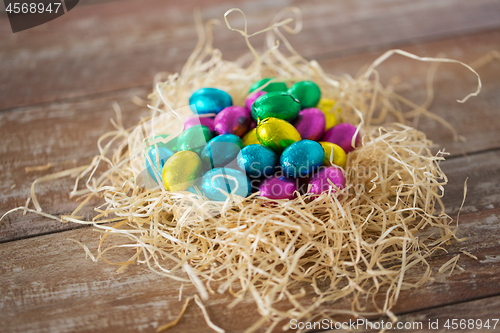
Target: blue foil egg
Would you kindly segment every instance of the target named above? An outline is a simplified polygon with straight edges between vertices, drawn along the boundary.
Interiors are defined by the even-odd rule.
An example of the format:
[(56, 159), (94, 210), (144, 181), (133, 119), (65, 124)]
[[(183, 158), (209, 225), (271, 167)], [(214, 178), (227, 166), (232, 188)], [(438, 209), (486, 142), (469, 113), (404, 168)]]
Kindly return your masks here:
[(325, 153), (323, 148), (320, 143), (309, 140), (300, 140), (287, 147), (283, 152), (280, 158), (280, 164), (285, 174), (290, 177), (305, 177), (312, 173), (315, 169), (323, 164)]
[(189, 99), (189, 104), (192, 111), (199, 114), (218, 113), (225, 108), (230, 106), (233, 104), (232, 99), (230, 95), (224, 91), (216, 88), (212, 88), (202, 88), (197, 90), (193, 93)]
[(264, 177), (268, 177), (274, 174), (275, 170), (275, 167), (278, 162), (278, 157), (274, 151), (266, 147), (259, 144), (252, 144), (244, 147), (238, 155), (238, 166), (246, 172), (247, 176), (254, 178)]
[(154, 181), (158, 183), (158, 179), (161, 183), (162, 175), (162, 171), (163, 167), (166, 162), (175, 152), (161, 144), (156, 144), (158, 145), (153, 145), (149, 147), (146, 158), (146, 168), (149, 174)]
[(251, 193), (251, 184), (249, 179), (243, 172), (228, 168), (216, 168), (209, 171), (203, 176), (202, 183), (202, 189), (206, 197), (211, 200), (218, 201), (226, 201), (228, 194), (236, 195), (246, 197)]
[(208, 142), (206, 146), (202, 150), (200, 155), (203, 163), (204, 169), (208, 169), (217, 168), (225, 166), (235, 159), (240, 151), (243, 147), (243, 143), (241, 139), (237, 136), (233, 134), (224, 134), (215, 137)]

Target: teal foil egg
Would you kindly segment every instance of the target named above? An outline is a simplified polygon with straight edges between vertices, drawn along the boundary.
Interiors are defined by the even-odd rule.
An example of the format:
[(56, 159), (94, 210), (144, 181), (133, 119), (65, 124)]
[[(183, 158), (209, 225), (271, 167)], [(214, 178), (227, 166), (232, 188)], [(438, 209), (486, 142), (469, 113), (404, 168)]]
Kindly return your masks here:
[(300, 103), (301, 109), (316, 107), (321, 97), (321, 91), (317, 84), (311, 81), (301, 81), (296, 83), (288, 89), (288, 93), (294, 96)]
[(157, 144), (149, 147), (147, 152), (146, 161), (146, 168), (148, 172), (151, 177), (155, 182), (159, 183), (158, 180), (161, 182), (162, 178), (162, 171), (163, 167), (166, 162), (175, 152), (161, 144)]
[(243, 143), (241, 139), (237, 136), (233, 134), (222, 134), (224, 135), (217, 136), (210, 140), (201, 152), (201, 158), (203, 163), (204, 169), (209, 169), (222, 167), (227, 165), (234, 160), (235, 160), (238, 154), (243, 147)]
[(290, 177), (304, 177), (309, 175), (317, 168), (323, 164), (325, 153), (323, 148), (320, 143), (309, 140), (302, 140), (294, 143), (286, 148), (283, 152), (280, 158), (280, 164), (285, 174)]
[(224, 201), (230, 193), (237, 196), (246, 197), (251, 193), (251, 184), (249, 179), (243, 172), (228, 168), (216, 168), (209, 171), (203, 176), (202, 183), (202, 189), (206, 197), (211, 200), (218, 201)]
[(270, 117), (291, 121), (296, 117), (300, 110), (300, 102), (287, 92), (270, 92), (257, 98), (253, 104), (251, 109), (252, 117), (258, 122)]
[(182, 133), (179, 137), (177, 141), (177, 147), (178, 151), (184, 151), (189, 150), (199, 154), (207, 142), (211, 140), (213, 136), (213, 132), (206, 126), (202, 125), (196, 125), (189, 128)]
[[(264, 91), (267, 92), (282, 91), (286, 91), (287, 89), (287, 85), (283, 82), (271, 82), (260, 91)], [(249, 94), (263, 86), (273, 79), (274, 78), (264, 78), (254, 83), (249, 90)]]
[(155, 144), (155, 143), (159, 145), (159, 146), (163, 146), (173, 151), (173, 152), (177, 152), (177, 143), (178, 137), (175, 137), (171, 139), (166, 142), (169, 135), (156, 135), (152, 140), (148, 140), (148, 141), (151, 146)]
[(197, 90), (193, 93), (189, 99), (189, 104), (192, 111), (199, 114), (218, 113), (225, 108), (232, 105), (232, 99), (230, 95), (224, 91), (216, 88), (202, 88)]
[(245, 171), (248, 177), (256, 178), (263, 177), (268, 177), (274, 174), (276, 165), (278, 162), (278, 157), (275, 152), (271, 149), (267, 147), (263, 146), (259, 144), (252, 144), (244, 147), (238, 155), (238, 165), (241, 169)]

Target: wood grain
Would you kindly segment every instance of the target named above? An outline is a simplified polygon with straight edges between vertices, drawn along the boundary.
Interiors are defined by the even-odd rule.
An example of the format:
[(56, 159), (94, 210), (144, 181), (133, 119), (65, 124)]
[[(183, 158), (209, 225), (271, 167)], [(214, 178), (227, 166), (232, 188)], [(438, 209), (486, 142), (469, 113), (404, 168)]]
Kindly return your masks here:
[[(399, 0), (377, 0), (338, 1), (332, 6), (330, 1), (299, 1), (285, 0), (280, 2), (258, 1), (239, 1), (228, 3), (220, 0), (207, 2), (196, 0), (169, 2), (158, 0), (148, 1), (147, 6), (143, 2), (128, 0), (77, 7), (66, 15), (41, 26), (18, 33), (12, 34), (6, 17), (0, 17), (0, 33), (2, 40), (0, 47), (0, 109), (49, 101), (107, 91), (113, 91), (150, 83), (154, 74), (161, 71), (177, 72), (196, 44), (196, 38), (192, 9), (197, 6), (201, 9), (204, 18), (217, 18), (222, 20), (222, 14), (231, 7), (241, 7), (247, 14), (251, 32), (264, 28), (281, 9), (288, 6), (297, 6), (303, 11), (304, 32), (289, 39), (304, 56), (314, 58), (320, 55), (331, 56), (362, 49), (399, 44), (403, 41), (434, 39), (444, 36), (499, 27), (500, 2), (493, 0), (477, 0), (473, 2), (465, 0), (438, 2), (431, 0), (420, 1), (418, 7), (410, 2)], [(214, 29), (216, 37), (215, 44), (230, 60), (246, 52), (245, 42), (239, 34), (230, 31), (222, 24)], [(231, 20), (235, 27), (243, 27), (241, 16), (235, 15)], [(253, 38), (256, 46), (261, 45), (263, 36)]]

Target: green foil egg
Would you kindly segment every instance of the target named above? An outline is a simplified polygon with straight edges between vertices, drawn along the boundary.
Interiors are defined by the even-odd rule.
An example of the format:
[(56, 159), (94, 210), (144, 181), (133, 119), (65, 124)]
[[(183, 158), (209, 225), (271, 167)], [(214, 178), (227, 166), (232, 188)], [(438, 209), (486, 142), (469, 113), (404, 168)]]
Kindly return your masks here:
[[(286, 91), (287, 87), (285, 83), (283, 82), (272, 82), (262, 89), (262, 91), (270, 92), (279, 91)], [(258, 81), (253, 84), (249, 90), (249, 94), (254, 91), (258, 89), (273, 79), (274, 78), (268, 77), (270, 78), (265, 78)]]
[(271, 92), (261, 96), (253, 103), (251, 112), (254, 119), (258, 122), (270, 117), (278, 118), (289, 121), (294, 119), (300, 111), (300, 102), (287, 92)]
[(180, 151), (185, 151), (189, 150), (199, 154), (208, 141), (213, 138), (213, 133), (207, 126), (201, 125), (196, 125), (189, 128), (182, 133), (179, 137), (177, 141), (177, 149)]
[(181, 151), (176, 153), (168, 159), (163, 168), (163, 181), (167, 189), (171, 191), (181, 191), (186, 190), (196, 182), (196, 180), (200, 175), (202, 168), (202, 164), (201, 160), (197, 154), (191, 151)]
[(287, 147), (301, 139), (299, 132), (291, 124), (284, 120), (271, 117), (263, 120), (258, 124), (256, 132), (259, 143), (270, 148), (278, 154), (279, 154)]
[(321, 96), (321, 91), (317, 84), (311, 81), (301, 81), (296, 83), (288, 89), (288, 93), (294, 96), (300, 103), (301, 110), (302, 109), (316, 107), (320, 100)]

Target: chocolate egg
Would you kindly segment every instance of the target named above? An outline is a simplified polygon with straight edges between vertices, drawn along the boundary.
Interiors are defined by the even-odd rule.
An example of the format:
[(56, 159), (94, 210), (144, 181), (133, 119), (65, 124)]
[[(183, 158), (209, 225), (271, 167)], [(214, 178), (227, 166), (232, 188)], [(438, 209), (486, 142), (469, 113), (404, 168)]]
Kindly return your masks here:
[(329, 142), (319, 142), (323, 148), (325, 152), (325, 157), (323, 165), (328, 166), (332, 166), (336, 165), (345, 168), (346, 164), (347, 157), (345, 151), (339, 146), (333, 143)]
[(320, 109), (314, 108), (308, 108), (300, 111), (296, 119), (292, 123), (300, 134), (302, 139), (314, 140), (316, 141), (320, 139), (324, 133), (326, 121), (323, 113)]
[(174, 153), (172, 150), (158, 143), (149, 147), (147, 152), (146, 161), (146, 168), (148, 172), (152, 179), (156, 182), (161, 181), (163, 167), (166, 162)]
[(245, 101), (245, 106), (248, 111), (251, 112), (251, 108), (256, 99), (257, 99), (261, 96), (266, 94), (268, 92), (263, 91), (259, 91), (248, 95)]
[(187, 189), (195, 183), (201, 172), (202, 166), (201, 160), (197, 154), (191, 151), (181, 151), (174, 154), (165, 164), (163, 168), (163, 181), (167, 189), (171, 191), (182, 191)]
[(237, 157), (238, 165), (242, 170), (245, 170), (248, 177), (256, 178), (261, 177), (268, 177), (275, 173), (275, 167), (278, 162), (278, 157), (274, 151), (266, 147), (259, 144), (253, 144), (243, 148)]
[(271, 92), (261, 96), (253, 103), (251, 112), (253, 117), (257, 122), (257, 123), (267, 118), (272, 117), (289, 121), (294, 119), (300, 111), (300, 104), (294, 97), (286, 92)]
[(189, 150), (194, 152), (198, 154), (203, 148), (206, 144), (213, 136), (212, 131), (206, 126), (200, 125), (196, 125), (191, 127), (186, 130), (180, 135), (177, 143), (177, 147), (179, 151), (184, 151)]
[(298, 100), (302, 109), (316, 107), (320, 99), (321, 95), (321, 91), (317, 84), (311, 81), (301, 81), (294, 84), (287, 92), (292, 95)]
[(214, 124), (214, 128), (215, 132), (219, 135), (226, 134), (233, 134), (241, 137), (247, 132), (250, 126), (252, 119), (249, 112), (245, 108), (241, 106), (230, 106), (221, 111), (215, 118)]
[(256, 128), (255, 128), (251, 130), (242, 138), (242, 141), (244, 146), (248, 146), (252, 144), (260, 144), (258, 139), (257, 137)]
[(301, 139), (300, 135), (294, 126), (284, 120), (271, 117), (263, 120), (257, 125), (256, 132), (259, 143), (270, 148), (275, 152), (279, 154), (287, 147)]
[[(280, 91), (286, 91), (287, 87), (285, 83), (283, 82), (272, 82), (266, 85), (261, 91), (269, 92)], [(254, 83), (249, 90), (249, 94), (263, 86), (274, 78), (264, 78)]]
[(238, 155), (243, 147), (243, 143), (241, 139), (237, 136), (233, 134), (222, 134), (224, 135), (217, 136), (210, 140), (207, 144), (202, 150), (200, 155), (205, 169), (219, 168), (225, 166), (235, 159)]
[(185, 120), (184, 125), (184, 130), (186, 130), (196, 125), (202, 125), (206, 126), (212, 131), (214, 131), (214, 117), (190, 117)]
[(260, 195), (272, 199), (293, 199), (295, 196), (295, 191), (297, 191), (297, 183), (296, 179), (286, 177), (282, 177), (274, 176), (275, 177), (268, 178), (263, 181), (260, 186)]
[(196, 113), (201, 114), (218, 113), (225, 108), (232, 105), (232, 99), (230, 95), (224, 91), (216, 88), (212, 88), (202, 88), (197, 90), (193, 93), (189, 99), (189, 104), (192, 111)]
[(325, 127), (325, 131), (331, 128), (337, 124), (337, 116), (339, 112), (338, 108), (333, 109), (336, 102), (334, 100), (325, 98), (321, 98), (317, 106), (320, 110), (324, 113), (326, 121)]
[(148, 140), (148, 143), (150, 146), (156, 144), (167, 148), (175, 152), (177, 151), (177, 143), (178, 137), (174, 137), (170, 139), (168, 139), (169, 135), (165, 135), (163, 134), (161, 135), (156, 135), (152, 140)]
[[(309, 182), (309, 193), (314, 194), (320, 194), (332, 188), (333, 193), (337, 191), (336, 187), (340, 189), (344, 188), (346, 184), (345, 176), (342, 169), (337, 167), (324, 167), (319, 170), (319, 172), (312, 176)], [(335, 186), (333, 188), (330, 182)]]
[(312, 173), (315, 169), (323, 164), (325, 153), (321, 145), (317, 142), (309, 140), (302, 140), (292, 144), (284, 150), (280, 158), (280, 164), (285, 174), (290, 177), (304, 177)]
[(240, 171), (228, 168), (216, 168), (209, 171), (203, 176), (202, 183), (202, 188), (205, 195), (207, 197), (211, 200), (218, 201), (223, 201), (227, 199), (228, 194), (231, 194), (246, 197), (251, 193), (251, 186), (249, 178), (244, 173)]
[[(325, 133), (320, 141), (325, 141), (337, 144), (339, 146), (347, 153), (351, 152), (354, 148), (351, 143), (356, 131), (356, 127), (348, 123), (342, 123), (335, 126), (326, 132)], [(359, 136), (357, 136), (355, 140), (355, 145), (359, 145)]]

